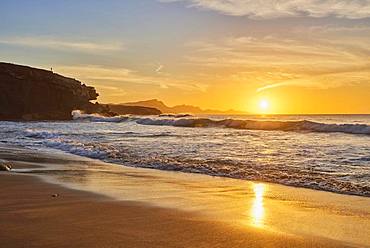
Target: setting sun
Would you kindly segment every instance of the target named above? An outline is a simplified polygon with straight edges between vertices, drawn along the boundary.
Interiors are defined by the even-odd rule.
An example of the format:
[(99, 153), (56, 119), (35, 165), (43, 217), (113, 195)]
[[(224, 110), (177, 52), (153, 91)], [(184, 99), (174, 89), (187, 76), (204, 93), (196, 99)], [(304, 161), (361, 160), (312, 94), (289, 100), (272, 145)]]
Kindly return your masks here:
[(270, 104), (268, 100), (264, 99), (263, 99), (259, 101), (259, 106), (260, 110), (264, 112), (268, 110), (270, 106)]

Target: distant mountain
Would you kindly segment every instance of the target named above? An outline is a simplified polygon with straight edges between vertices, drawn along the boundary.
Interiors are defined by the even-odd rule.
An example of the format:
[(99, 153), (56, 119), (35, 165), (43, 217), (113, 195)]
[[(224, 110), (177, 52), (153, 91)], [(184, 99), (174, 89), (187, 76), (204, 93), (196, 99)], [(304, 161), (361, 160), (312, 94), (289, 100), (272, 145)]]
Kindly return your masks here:
[(182, 113), (203, 114), (248, 114), (245, 112), (233, 110), (224, 111), (208, 109), (204, 110), (196, 106), (188, 105), (178, 105), (171, 107), (168, 106), (161, 101), (160, 101), (156, 99), (150, 99), (152, 100), (147, 100), (134, 102), (122, 103), (122, 105), (131, 106), (140, 106), (144, 107), (155, 108), (159, 110), (163, 113), (170, 113), (177, 114)]
[(159, 109), (151, 107), (139, 106), (131, 106), (119, 104), (107, 104), (110, 110), (111, 111), (120, 115), (130, 114), (135, 115), (159, 115), (163, 113), (159, 110)]

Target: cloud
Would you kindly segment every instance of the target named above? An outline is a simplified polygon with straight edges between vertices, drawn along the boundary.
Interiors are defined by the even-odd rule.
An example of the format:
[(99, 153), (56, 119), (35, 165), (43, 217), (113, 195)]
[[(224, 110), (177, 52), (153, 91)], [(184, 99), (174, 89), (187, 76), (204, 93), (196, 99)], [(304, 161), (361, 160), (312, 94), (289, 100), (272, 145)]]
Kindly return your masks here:
[(370, 67), (368, 67), (367, 70), (359, 71), (340, 72), (332, 73), (321, 75), (308, 76), (295, 79), (291, 79), (284, 81), (279, 82), (265, 85), (261, 87), (256, 90), (257, 92), (261, 92), (272, 89), (281, 87), (290, 86), (310, 88), (321, 89), (327, 89), (340, 87), (346, 85), (346, 86), (360, 84), (367, 84), (370, 76)]
[(46, 37), (38, 36), (36, 37), (0, 37), (0, 44), (12, 45), (29, 47), (44, 48), (58, 50), (70, 50), (83, 52), (94, 53), (110, 52), (119, 51), (124, 49), (124, 45), (121, 43), (103, 43), (87, 41), (74, 41), (62, 39), (51, 37)]
[(96, 84), (94, 85), (98, 92), (104, 92), (104, 95), (107, 97), (123, 97), (127, 95), (128, 94), (125, 89), (123, 89), (119, 87), (109, 86), (100, 84)]
[(125, 68), (104, 67), (97, 65), (80, 65), (76, 66), (54, 66), (55, 72), (74, 77), (86, 82), (100, 85), (104, 85), (108, 84), (123, 88), (125, 83), (156, 87), (160, 89), (176, 88), (188, 91), (204, 91), (207, 86), (203, 84), (197, 83), (184, 79), (176, 79), (166, 75), (158, 74), (154, 76), (146, 75), (141, 75), (139, 72)]
[[(266, 36), (261, 38), (245, 37), (231, 37), (215, 42), (193, 42), (187, 45), (193, 49), (186, 57), (189, 62), (199, 66), (220, 67), (243, 68), (256, 68), (269, 66), (272, 67), (277, 66), (280, 68), (288, 68), (293, 65), (295, 70), (300, 66), (308, 68), (317, 68), (322, 64), (326, 68), (356, 63), (362, 61), (361, 56), (356, 54), (356, 48), (364, 50), (367, 40), (362, 41), (357, 44), (355, 40), (348, 44), (324, 39), (317, 39), (313, 42), (304, 40), (294, 39), (284, 39), (272, 36)], [(366, 52), (370, 52), (369, 47)], [(319, 70), (315, 69), (316, 73)]]
[(226, 15), (239, 16), (247, 16), (253, 19), (266, 19), (282, 17), (300, 17), (304, 16), (315, 17), (320, 17), (333, 16), (341, 18), (355, 19), (366, 18), (370, 17), (370, 0), (262, 0), (264, 1), (258, 0), (158, 0), (161, 2), (182, 2), (186, 3), (188, 7), (193, 7), (203, 9), (213, 10)]
[(161, 64), (160, 64), (155, 71), (157, 73), (161, 73), (162, 70), (164, 66)]
[(295, 38), (286, 39), (275, 36), (255, 37), (228, 37), (216, 42), (206, 41), (191, 42), (187, 45), (193, 50), (186, 57), (188, 65), (203, 71), (215, 72), (222, 78), (221, 82), (232, 82), (253, 87), (259, 92), (285, 86), (292, 86), (316, 88), (331, 88), (362, 83), (367, 84), (370, 77), (370, 65), (369, 61), (370, 51), (369, 45), (370, 37), (363, 37), (348, 39), (328, 39), (324, 36), (315, 36), (314, 40), (310, 40)]

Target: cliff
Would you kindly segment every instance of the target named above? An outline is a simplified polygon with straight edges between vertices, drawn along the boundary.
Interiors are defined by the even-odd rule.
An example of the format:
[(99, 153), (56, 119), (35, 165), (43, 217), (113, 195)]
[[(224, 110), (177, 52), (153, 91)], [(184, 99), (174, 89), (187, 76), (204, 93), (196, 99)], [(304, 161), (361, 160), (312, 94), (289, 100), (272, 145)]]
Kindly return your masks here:
[(84, 84), (74, 79), (61, 76), (51, 71), (39, 69), (18, 65), (6, 63), (0, 63), (0, 120), (68, 120), (72, 118), (71, 115), (72, 110), (88, 108), (92, 109), (101, 107), (97, 104), (89, 102), (97, 99), (98, 95), (95, 89)]
[(159, 110), (163, 113), (174, 113), (170, 107), (166, 106), (163, 102), (156, 99), (150, 99), (152, 100), (148, 100), (133, 102), (129, 102), (121, 104), (119, 105), (130, 106), (139, 106), (143, 107), (154, 108)]
[(108, 107), (111, 111), (121, 115), (127, 114), (138, 115), (159, 115), (162, 113), (161, 111), (157, 109), (152, 107), (134, 106), (128, 106), (117, 104), (109, 104)]

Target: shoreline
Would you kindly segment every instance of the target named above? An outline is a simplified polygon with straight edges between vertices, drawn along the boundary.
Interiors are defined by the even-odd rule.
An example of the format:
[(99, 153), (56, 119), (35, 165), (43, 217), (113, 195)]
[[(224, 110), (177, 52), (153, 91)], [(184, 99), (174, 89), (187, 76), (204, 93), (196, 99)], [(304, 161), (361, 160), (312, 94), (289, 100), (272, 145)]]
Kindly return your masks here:
[[(348, 242), (312, 235), (293, 233), (288, 229), (269, 228), (269, 223), (254, 227), (248, 224), (242, 225), (223, 220), (231, 217), (240, 218), (234, 210), (227, 213), (219, 213), (217, 205), (226, 199), (230, 199), (230, 204), (223, 203), (225, 208), (231, 206), (236, 209), (249, 201), (245, 198), (249, 193), (239, 192), (239, 181), (234, 179), (216, 179), (211, 177), (203, 184), (197, 180), (204, 181), (207, 176), (191, 175), (191, 179), (175, 173), (149, 171), (144, 169), (124, 168), (126, 189), (132, 192), (122, 196), (115, 195), (108, 191), (96, 192), (91, 185), (64, 187), (68, 184), (62, 183), (53, 177), (50, 181), (57, 184), (51, 184), (39, 178), (38, 169), (41, 173), (45, 165), (57, 165), (62, 168), (78, 162), (66, 160), (62, 157), (58, 159), (45, 158), (41, 152), (32, 152), (35, 157), (22, 154), (21, 148), (15, 157), (26, 162), (20, 163), (15, 162), (15, 173), (0, 173), (1, 198), (0, 207), (2, 211), (0, 224), (1, 230), (8, 230), (0, 234), (0, 242), (10, 247), (21, 247), (26, 238), (31, 247), (62, 247), (71, 243), (83, 247), (167, 247), (216, 247), (365, 247), (370, 245), (366, 239), (360, 245), (349, 238)], [(318, 205), (296, 206), (297, 202), (302, 204), (298, 194), (318, 196), (311, 201), (319, 201), (323, 196), (339, 200), (345, 208), (351, 208), (343, 203), (347, 198), (324, 192), (306, 192), (311, 190), (275, 185), (268, 185), (270, 191), (283, 193), (285, 200), (280, 196), (266, 195), (260, 204), (253, 198), (255, 215), (261, 218), (278, 213), (276, 209), (289, 212), (298, 207), (302, 213), (311, 208), (322, 218), (335, 218), (329, 213), (339, 209), (338, 217), (345, 218), (361, 210), (354, 208), (346, 213), (346, 209), (328, 207), (325, 213)], [(156, 190), (164, 188), (154, 185), (158, 176), (164, 177), (167, 184), (172, 180), (184, 185), (185, 189), (181, 191), (177, 188), (172, 192), (156, 192), (156, 196), (142, 182), (151, 182)], [(200, 196), (208, 196), (205, 208), (188, 209), (188, 204), (195, 206), (203, 201), (194, 197), (194, 187), (203, 187)], [(104, 181), (94, 181), (96, 172), (86, 172), (85, 179), (99, 188)], [(22, 170), (30, 169), (35, 163), (41, 166), (33, 172), (38, 176), (22, 175)], [(365, 218), (365, 223), (369, 224), (370, 216), (359, 212), (357, 217)], [(7, 151), (3, 151), (0, 156), (9, 159), (12, 148)], [(81, 160), (85, 163), (82, 168), (93, 166), (91, 160)], [(166, 199), (178, 194), (185, 199)], [(219, 184), (224, 182), (229, 188), (225, 194), (225, 188)], [(61, 175), (65, 177), (68, 173), (54, 169)], [(153, 199), (165, 204), (150, 204)], [(99, 168), (106, 173), (104, 165), (99, 163)], [(175, 202), (182, 202), (178, 205), (171, 206)], [(322, 219), (321, 225), (328, 224)], [(58, 197), (50, 197), (57, 192)], [(206, 208), (211, 214), (204, 213)], [(210, 188), (214, 188), (214, 192), (209, 192)], [(191, 197), (185, 195), (188, 190)], [(117, 170), (123, 169), (117, 165)], [(296, 221), (301, 221), (296, 215)], [(136, 194), (136, 198), (129, 194)], [(32, 163), (27, 162), (31, 158)], [(46, 178), (44, 174), (40, 178)], [(259, 212), (263, 208), (264, 213)]]

